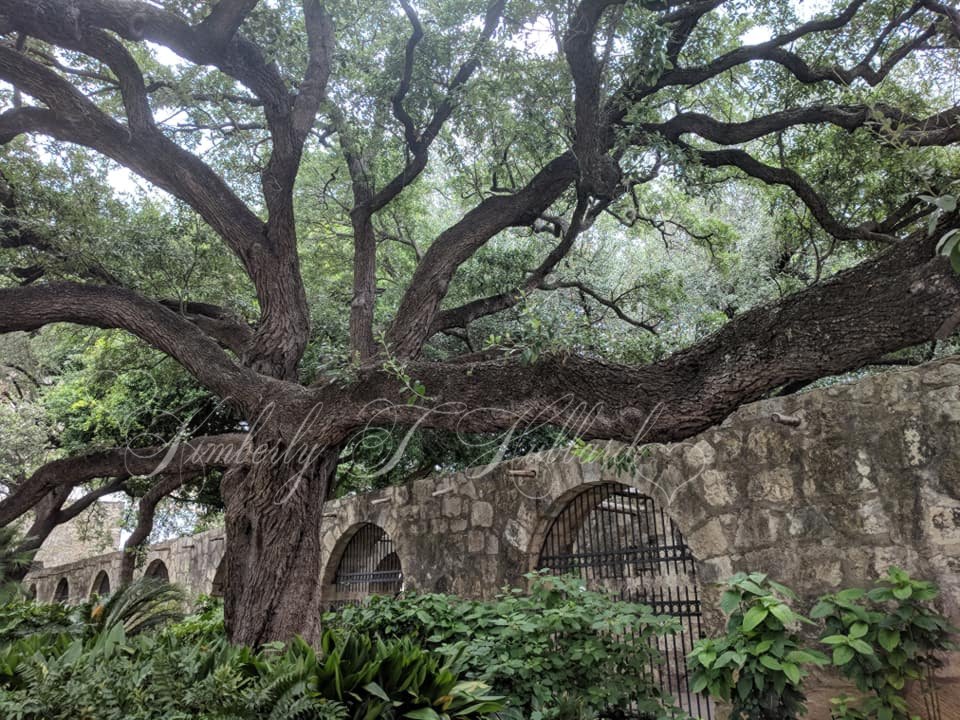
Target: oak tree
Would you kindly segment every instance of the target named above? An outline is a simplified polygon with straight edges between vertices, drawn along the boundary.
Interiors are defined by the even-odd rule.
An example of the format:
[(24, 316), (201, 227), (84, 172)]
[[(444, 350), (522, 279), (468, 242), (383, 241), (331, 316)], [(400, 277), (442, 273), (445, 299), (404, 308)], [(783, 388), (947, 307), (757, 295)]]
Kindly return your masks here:
[[(198, 385), (227, 404), (247, 434), (201, 435), (173, 447), (160, 474), (155, 452), (109, 449), (57, 458), (12, 485), (0, 503), (0, 526), (35, 510), (35, 539), (81, 503), (148, 475), (135, 541), (147, 536), (157, 501), (207, 466), (220, 467), (227, 539), (226, 620), (232, 640), (254, 644), (317, 632), (323, 506), (345, 447), (358, 430), (374, 424), (483, 434), (525, 423), (575, 424), (581, 437), (632, 440), (642, 426), (647, 441), (678, 441), (717, 423), (745, 402), (880, 361), (890, 353), (952, 335), (960, 320), (960, 282), (937, 246), (959, 226), (954, 195), (960, 122), (955, 88), (960, 12), (939, 0), (855, 0), (804, 19), (795, 4), (773, 0), (653, 0), (358, 2), (223, 0), (0, 0), (0, 143), (5, 145), (1, 247), (31, 262), (12, 266), (0, 294), (0, 332), (34, 331), (59, 322), (126, 332), (180, 365)], [(501, 341), (479, 346), (476, 328), (547, 293), (569, 297), (579, 319), (650, 337), (661, 331), (662, 318), (627, 306), (631, 289), (616, 294), (564, 269), (593, 233), (631, 242), (631, 228), (698, 240), (726, 262), (735, 254), (679, 195), (732, 184), (764, 191), (770, 207), (781, 207), (764, 231), (787, 238), (777, 271), (800, 279), (778, 297), (746, 308), (724, 301), (716, 330), (679, 349), (613, 360), (591, 341), (513, 349)], [(17, 186), (18, 168), (52, 148), (77, 147), (91, 174), (101, 156), (167, 194), (205, 224), (177, 242), (207, 247), (213, 238), (232, 257), (211, 261), (197, 295), (170, 300), (136, 273), (133, 249), (116, 266), (84, 258), (58, 240), (65, 228), (30, 215), (29, 187)], [(505, 237), (521, 259), (480, 282), (476, 270)], [(746, 195), (716, 190), (731, 220), (754, 222), (761, 209)], [(336, 274), (348, 284), (343, 324), (315, 287)], [(240, 309), (217, 301), (217, 282), (251, 288), (252, 301)], [(71, 489), (98, 478), (104, 481), (68, 506)], [(103, 223), (98, 233), (123, 235), (128, 226)], [(384, 249), (403, 247), (403, 260)]]

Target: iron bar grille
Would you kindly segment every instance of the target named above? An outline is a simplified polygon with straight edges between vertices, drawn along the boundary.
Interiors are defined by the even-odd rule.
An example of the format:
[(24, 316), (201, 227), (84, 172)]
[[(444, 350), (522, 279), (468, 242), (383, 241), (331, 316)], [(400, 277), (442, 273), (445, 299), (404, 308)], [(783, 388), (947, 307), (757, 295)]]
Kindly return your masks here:
[(360, 527), (346, 546), (338, 564), (334, 582), (335, 597), (331, 605), (335, 607), (358, 603), (370, 595), (395, 595), (402, 590), (403, 580), (402, 569), (393, 541), (381, 527), (368, 523)]
[(559, 575), (570, 574), (581, 577), (591, 589), (605, 590), (626, 601), (648, 604), (657, 614), (670, 615), (680, 620), (682, 628), (677, 634), (655, 639), (662, 660), (649, 670), (678, 706), (694, 717), (711, 720), (713, 712), (709, 698), (690, 691), (685, 658), (697, 640), (703, 637), (701, 604), (695, 569), (695, 560), (680, 531), (654, 500), (636, 489), (617, 483), (606, 483), (590, 487), (572, 499), (550, 525), (537, 565)]

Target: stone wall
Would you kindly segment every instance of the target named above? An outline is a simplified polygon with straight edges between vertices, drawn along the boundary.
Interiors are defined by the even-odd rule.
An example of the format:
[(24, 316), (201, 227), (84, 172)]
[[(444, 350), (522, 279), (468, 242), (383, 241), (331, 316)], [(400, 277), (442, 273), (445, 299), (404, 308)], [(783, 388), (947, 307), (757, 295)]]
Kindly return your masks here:
[[(209, 594), (213, 588), (217, 571), (223, 556), (224, 534), (220, 528), (199, 534), (165, 541), (150, 547), (134, 576), (140, 576), (161, 562), (166, 569), (170, 580), (185, 586), (192, 595)], [(23, 583), (42, 601), (52, 600), (60, 579), (67, 578), (69, 590), (69, 602), (74, 603), (83, 601), (92, 595), (100, 572), (106, 573), (110, 587), (114, 589), (119, 581), (122, 553), (110, 552), (55, 566), (45, 566), (28, 574)]]
[[(960, 624), (960, 452), (960, 364), (954, 359), (743, 407), (724, 423), (684, 443), (648, 448), (640, 459), (636, 474), (628, 478), (561, 453), (548, 453), (334, 501), (326, 505), (322, 584), (329, 595), (341, 552), (362, 523), (379, 524), (394, 541), (407, 588), (490, 598), (502, 585), (522, 583), (522, 575), (536, 566), (539, 550), (553, 518), (587, 485), (615, 481), (632, 485), (664, 507), (684, 533), (698, 563), (706, 624), (715, 628), (721, 624), (712, 583), (738, 570), (762, 570), (798, 590), (806, 601), (823, 592), (868, 583), (893, 563), (942, 587), (944, 612)], [(214, 531), (152, 547), (150, 557), (165, 560), (172, 580), (209, 593), (223, 550), (223, 535)], [(98, 569), (116, 570), (119, 556), (107, 555), (33, 573), (26, 582), (36, 582), (40, 598), (49, 600), (60, 577), (71, 577), (71, 598), (84, 597)], [(947, 709), (960, 706), (955, 686), (946, 682)], [(828, 717), (820, 696), (815, 694), (810, 717)]]
[(79, 517), (55, 527), (36, 554), (33, 560), (44, 565), (61, 565), (120, 548), (120, 528), (124, 504), (120, 502), (99, 501), (91, 509)]

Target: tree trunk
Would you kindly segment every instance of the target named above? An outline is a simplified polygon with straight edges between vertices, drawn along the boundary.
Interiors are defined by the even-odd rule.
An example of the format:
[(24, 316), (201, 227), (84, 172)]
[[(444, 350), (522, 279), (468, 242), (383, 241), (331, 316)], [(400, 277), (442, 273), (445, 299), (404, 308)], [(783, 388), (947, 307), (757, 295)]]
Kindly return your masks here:
[[(306, 467), (290, 448), (286, 448), (289, 459), (256, 462), (247, 470), (232, 470), (225, 475), (222, 486), (225, 509), (226, 543), (226, 576), (225, 617), (227, 633), (233, 643), (257, 646), (273, 640), (288, 640), (296, 634), (311, 642), (318, 639), (321, 612), (320, 581), (322, 568), (321, 527), (324, 502), (336, 469), (340, 448), (324, 448)], [(274, 444), (279, 455), (286, 449)]]

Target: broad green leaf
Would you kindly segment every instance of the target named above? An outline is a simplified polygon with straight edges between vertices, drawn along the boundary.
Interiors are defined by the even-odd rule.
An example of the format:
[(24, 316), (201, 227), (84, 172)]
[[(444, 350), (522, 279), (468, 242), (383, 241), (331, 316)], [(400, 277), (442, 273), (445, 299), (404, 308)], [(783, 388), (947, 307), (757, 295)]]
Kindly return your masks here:
[(900, 642), (900, 631), (882, 628), (878, 631), (878, 642), (885, 650), (890, 651), (894, 650)]
[(765, 667), (772, 670), (781, 670), (782, 666), (780, 662), (775, 658), (769, 655), (763, 655), (759, 657), (759, 662)]
[(793, 623), (797, 617), (789, 607), (781, 603), (777, 603), (769, 607), (770, 613), (785, 625), (789, 625)]
[(836, 647), (833, 652), (833, 665), (840, 666), (846, 665), (855, 656), (855, 652), (849, 645), (841, 645)]
[(801, 673), (798, 667), (791, 663), (782, 663), (782, 669), (784, 673), (791, 682), (796, 685), (800, 682)]
[(852, 639), (849, 644), (849, 646), (862, 655), (874, 655), (874, 652), (870, 645), (859, 639)]
[(857, 622), (852, 625), (849, 630), (849, 637), (853, 639), (861, 638), (865, 636), (869, 629), (868, 624), (861, 622)]
[(762, 623), (767, 616), (769, 611), (765, 608), (758, 606), (752, 606), (744, 616), (742, 628), (746, 633), (752, 630)]

